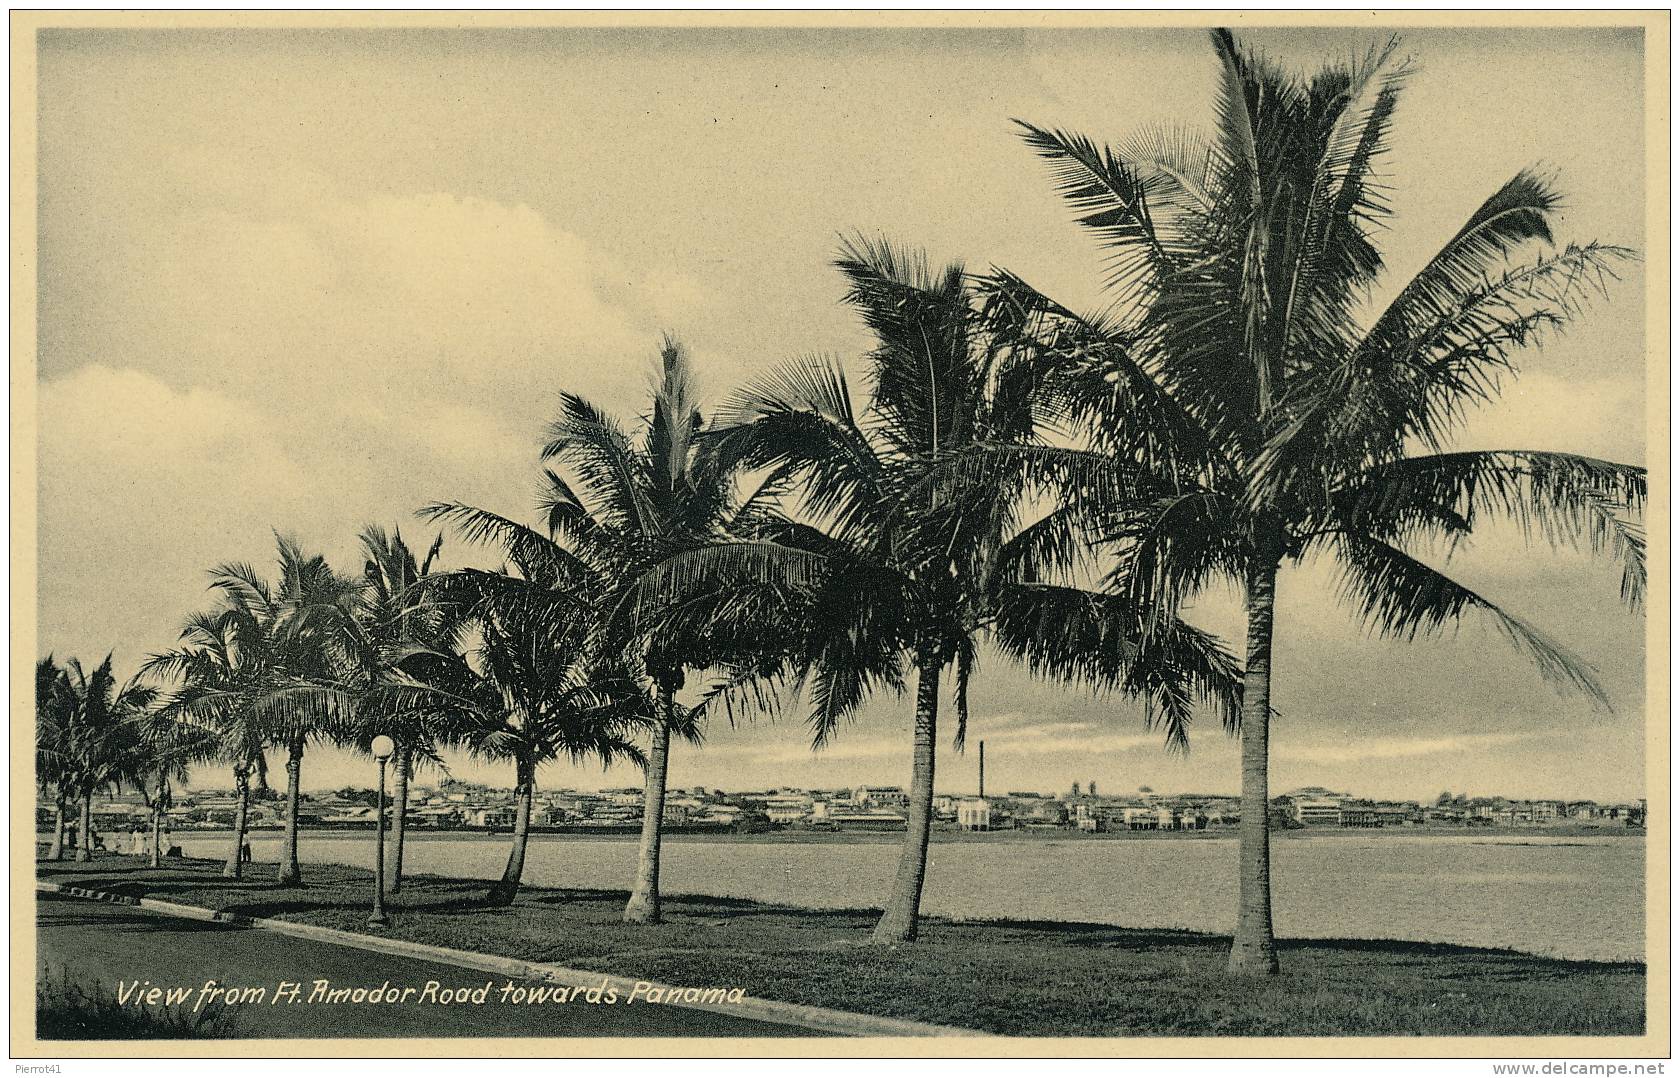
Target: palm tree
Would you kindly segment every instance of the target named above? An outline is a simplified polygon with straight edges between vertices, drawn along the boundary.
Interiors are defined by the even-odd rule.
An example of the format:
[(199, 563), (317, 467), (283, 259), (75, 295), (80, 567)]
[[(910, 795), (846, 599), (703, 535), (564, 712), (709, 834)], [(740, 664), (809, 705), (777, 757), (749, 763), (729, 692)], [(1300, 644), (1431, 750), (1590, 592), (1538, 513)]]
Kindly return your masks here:
[(271, 742), (286, 751), (286, 786), (284, 838), (276, 879), (282, 886), (302, 883), (298, 852), (301, 769), (308, 744), (330, 738), (353, 722), (355, 699), (344, 687), (345, 678), (354, 678), (354, 609), (360, 585), (333, 572), (321, 555), (307, 555), (290, 539), (277, 536), (279, 575), (272, 590), (248, 565), (224, 565), (213, 574), (213, 585), (267, 610), (280, 683), (259, 703), (259, 714)]
[(940, 679), (953, 669), (957, 745), (966, 732), (968, 687), (978, 658), (978, 634), (989, 631), (1002, 650), (1047, 676), (1077, 678), (1149, 697), (1174, 741), (1182, 741), (1193, 695), (1210, 694), (1234, 714), (1235, 667), (1210, 638), (1175, 621), (1148, 656), (1138, 652), (1136, 618), (1117, 599), (1050, 583), (1044, 577), (1071, 569), (1079, 557), (1073, 515), (1057, 508), (1031, 518), (1032, 473), (1058, 473), (1080, 454), (1038, 438), (1033, 402), (1036, 373), (991, 325), (959, 264), (932, 272), (923, 257), (859, 239), (846, 245), (837, 264), (851, 286), (845, 299), (860, 312), (878, 341), (868, 360), (874, 393), (861, 417), (843, 370), (820, 358), (795, 361), (750, 384), (732, 400), (717, 438), (722, 462), (798, 484), (793, 518), (761, 520), (754, 540), (718, 545), (670, 558), (647, 580), (674, 595), (749, 579), (779, 590), (798, 605), (802, 634), (784, 645), (798, 684), (810, 687), (814, 746), (819, 748), (877, 687), (903, 692), (909, 670), (917, 680), (907, 836), (891, 896), (873, 935), (876, 942), (897, 943), (915, 939), (931, 822)]
[(167, 813), (172, 806), (173, 787), (188, 782), (193, 765), (214, 761), (220, 756), (221, 743), (218, 731), (203, 727), (166, 704), (143, 715), (138, 723), (132, 752), (124, 764), (124, 778), (142, 794), (151, 816), (150, 863), (153, 868), (161, 867), (164, 854), (162, 835)]
[[(92, 799), (98, 791), (121, 786), (139, 744), (138, 727), (157, 698), (156, 690), (135, 678), (119, 685), (114, 676), (112, 655), (108, 655), (90, 675), (75, 658), (66, 662), (58, 685), (67, 722), (67, 787), (80, 806), (76, 862), (91, 861)], [(36, 680), (39, 687), (41, 671), (38, 667)]]
[(266, 733), (261, 706), (278, 683), (264, 609), (252, 605), (244, 593), (226, 593), (218, 610), (192, 615), (182, 627), (178, 647), (152, 656), (143, 668), (147, 673), (178, 683), (160, 708), (160, 714), (193, 726), (216, 746), (216, 755), (232, 768), (236, 801), (231, 848), (222, 874), (227, 878), (242, 879), (244, 849), (253, 779), (266, 790)]
[(1343, 590), (1373, 631), (1403, 640), (1434, 633), (1469, 610), (1485, 615), (1552, 680), (1604, 697), (1582, 662), (1532, 627), (1420, 559), (1418, 545), (1459, 540), (1485, 515), (1510, 517), (1553, 543), (1582, 541), (1623, 561), (1623, 596), (1637, 604), (1644, 589), (1644, 469), (1561, 452), (1451, 452), (1451, 438), (1471, 408), (1495, 399), (1520, 347), (1569, 321), (1631, 251), (1595, 243), (1555, 249), (1550, 226), (1560, 199), (1548, 180), (1525, 169), (1493, 193), (1388, 304), (1364, 316), (1383, 266), (1372, 237), (1390, 218), (1375, 172), (1406, 73), (1395, 40), (1305, 78), (1284, 71), (1215, 30), (1221, 83), (1210, 137), (1179, 131), (1143, 133), (1111, 149), (1074, 134), (1022, 124), (1027, 143), (1049, 162), (1059, 191), (1106, 247), (1116, 314), (1080, 318), (1005, 272), (993, 276), (987, 291), (1032, 328), (1061, 416), (1082, 423), (1116, 470), (1156, 492), (1108, 514), (1121, 561), (1110, 584), (1146, 610), (1171, 613), (1214, 578), (1236, 581), (1246, 597), (1247, 641), (1241, 735), (1240, 899), (1230, 971), (1273, 974), (1267, 777), (1276, 583), (1280, 567), (1323, 554), (1339, 564)]
[[(361, 535), (365, 558), (363, 588), (355, 617), (369, 686), (402, 679), (395, 667), (415, 649), (441, 653), (456, 652), (461, 625), (452, 604), (429, 602), (424, 590), (442, 545), (442, 535), (436, 537), (423, 558), (417, 559), (397, 529), (389, 533), (377, 526), (368, 526)], [(437, 750), (449, 733), (435, 724), (427, 712), (413, 711), (398, 715), (385, 714), (372, 707), (358, 708), (356, 743), (363, 743), (382, 733), (392, 737), (397, 746), (394, 756), (391, 837), (387, 862), (388, 891), (401, 891), (409, 781), (418, 762), (442, 763)]]
[(223, 594), (221, 610), (191, 620), (183, 634), (185, 646), (153, 658), (152, 669), (184, 677), (184, 691), (171, 704), (172, 709), (221, 726), (227, 758), (233, 763), (240, 800), (231, 861), (237, 872), (251, 775), (262, 772), (263, 749), (271, 745), (286, 752), (285, 832), (276, 881), (283, 885), (299, 885), (298, 836), (302, 763), (309, 743), (341, 735), (352, 726), (355, 709), (354, 685), (359, 658), (353, 615), (360, 585), (335, 574), (321, 555), (306, 555), (294, 540), (277, 536), (279, 574), (272, 586), (247, 563), (227, 563), (211, 571), (211, 587)]
[(436, 603), (456, 606), (476, 641), (467, 654), (411, 648), (389, 682), (370, 691), (368, 701), (381, 712), (405, 724), (420, 723), (448, 730), (477, 757), (512, 762), (515, 770), (515, 817), (511, 847), (504, 873), (486, 895), (487, 903), (511, 905), (521, 885), (538, 772), (545, 763), (564, 758), (578, 764), (592, 758), (607, 766), (621, 759), (645, 762), (632, 739), (652, 721), (647, 700), (630, 673), (613, 662), (598, 663), (589, 646), (600, 607), (594, 594), (570, 589), (552, 571), (554, 561), (521, 556), (518, 574), (460, 570), (429, 582)]
[[(774, 488), (768, 481), (740, 489), (735, 474), (703, 449), (703, 422), (688, 354), (673, 337), (664, 338), (650, 414), (635, 437), (609, 415), (578, 395), (564, 394), (543, 455), (562, 470), (546, 472), (545, 515), (549, 536), (604, 588), (602, 602), (613, 615), (602, 627), (628, 666), (640, 668), (652, 683), (657, 710), (644, 777), (643, 818), (636, 879), (623, 919), (632, 923), (656, 923), (660, 920), (659, 869), (666, 778), (672, 734), (697, 739), (695, 717), (675, 703), (690, 671), (729, 664), (734, 646), (717, 624), (707, 632), (682, 631), (694, 620), (660, 616), (670, 611), (643, 610), (640, 618), (630, 617), (627, 595), (644, 572), (674, 554), (731, 538), (750, 528)], [(495, 515), (453, 503), (430, 506), (425, 513), (458, 522), (473, 537), (513, 545), (548, 540)]]
[(75, 711), (73, 698), (67, 692), (66, 674), (49, 654), (37, 662), (35, 691), (36, 709), (36, 781), (44, 797), (50, 792), (55, 805), (54, 831), (46, 859), (56, 861), (62, 859), (69, 809), (73, 799), (73, 748)]

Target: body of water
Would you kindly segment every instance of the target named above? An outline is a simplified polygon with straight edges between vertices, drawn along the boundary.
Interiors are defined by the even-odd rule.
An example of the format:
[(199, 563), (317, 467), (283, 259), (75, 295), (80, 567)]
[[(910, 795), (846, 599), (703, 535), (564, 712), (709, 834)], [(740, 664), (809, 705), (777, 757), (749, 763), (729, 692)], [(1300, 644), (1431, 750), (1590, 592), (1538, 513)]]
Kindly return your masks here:
[[(1433, 835), (1337, 836), (1277, 839), (1273, 845), (1276, 930), (1283, 937), (1390, 938), (1508, 948), (1563, 957), (1614, 960), (1644, 957), (1644, 840), (1636, 837)], [(923, 912), (950, 917), (1077, 921), (1228, 932), (1234, 927), (1236, 844), (1235, 838), (1127, 840), (1000, 839), (932, 844)], [(671, 837), (664, 842), (662, 886), (666, 892), (732, 896), (797, 906), (835, 908), (879, 906), (889, 889), (899, 851), (896, 842), (858, 841), (789, 842)], [(532, 885), (627, 889), (634, 873), (635, 838), (537, 835), (531, 839), (524, 879)], [(506, 837), (410, 835), (405, 852), (406, 871), (460, 877), (499, 877), (508, 851)], [(301, 840), (301, 859), (372, 867), (372, 832), (306, 833)], [(226, 857), (227, 838), (182, 832), (175, 839), (189, 856)], [(281, 843), (278, 832), (258, 832), (251, 837), (255, 859), (274, 861)]]

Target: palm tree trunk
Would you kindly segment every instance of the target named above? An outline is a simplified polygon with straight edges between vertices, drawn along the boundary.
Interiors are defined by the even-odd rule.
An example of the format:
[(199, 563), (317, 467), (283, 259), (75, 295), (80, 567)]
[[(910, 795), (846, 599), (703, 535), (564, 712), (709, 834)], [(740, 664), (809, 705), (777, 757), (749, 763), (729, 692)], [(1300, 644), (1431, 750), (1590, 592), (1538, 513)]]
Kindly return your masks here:
[(412, 763), (412, 750), (405, 745), (397, 753), (394, 774), (392, 809), (395, 815), (391, 823), (391, 843), (387, 866), (388, 893), (397, 893), (401, 889), (409, 780)]
[(80, 862), (91, 861), (92, 812), (91, 807), (93, 794), (91, 789), (84, 792), (81, 799), (79, 830), (75, 861)]
[(63, 858), (67, 811), (67, 800), (61, 793), (56, 796), (55, 809), (55, 820), (53, 838), (47, 853), (47, 859), (51, 861), (59, 861)]
[(625, 923), (656, 924), (661, 920), (659, 876), (663, 813), (668, 765), (671, 722), (674, 714), (674, 689), (662, 681), (656, 689), (656, 721), (645, 774), (643, 817), (635, 885), (623, 915)]
[(919, 664), (916, 713), (913, 746), (913, 769), (906, 837), (893, 890), (881, 918), (873, 932), (872, 940), (877, 943), (889, 944), (913, 941), (917, 935), (920, 899), (924, 880), (932, 814), (938, 693), (941, 664), (924, 660)]
[(301, 769), (305, 745), (300, 737), (290, 744), (286, 766), (287, 780), (285, 834), (276, 880), (283, 885), (301, 884), (301, 872), (298, 857), (298, 828), (299, 822)]
[(233, 833), (232, 848), (222, 874), (226, 878), (241, 879), (243, 874), (243, 850), (247, 825), (250, 787), (250, 777), (248, 768), (235, 768), (237, 802)]
[(167, 792), (166, 778), (160, 776), (152, 807), (152, 827), (150, 863), (153, 869), (162, 867), (162, 832)]
[(498, 905), (511, 905), (517, 895), (521, 882), (526, 854), (534, 790), (535, 764), (522, 757), (516, 764), (516, 812), (511, 850), (502, 879), (494, 885), (487, 896), (487, 902)]
[(1271, 670), (1276, 581), (1280, 559), (1262, 554), (1249, 572), (1246, 598), (1248, 622), (1241, 737), (1241, 817), (1239, 827), (1239, 899), (1237, 925), (1227, 966), (1229, 973), (1243, 975), (1272, 975), (1279, 972), (1273, 933), (1269, 839), (1270, 813), (1268, 781)]

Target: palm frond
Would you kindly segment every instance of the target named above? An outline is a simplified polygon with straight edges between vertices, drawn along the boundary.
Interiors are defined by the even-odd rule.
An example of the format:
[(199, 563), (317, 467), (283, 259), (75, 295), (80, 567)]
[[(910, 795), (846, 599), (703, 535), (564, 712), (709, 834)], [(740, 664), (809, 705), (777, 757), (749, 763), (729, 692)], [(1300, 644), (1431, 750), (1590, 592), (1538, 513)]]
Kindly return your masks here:
[(1000, 648), (1039, 677), (1074, 682), (1100, 692), (1115, 691), (1149, 701), (1151, 723), (1164, 732), (1169, 749), (1186, 749), (1193, 703), (1200, 698), (1216, 709), (1228, 729), (1234, 728), (1240, 714), (1241, 680), (1239, 667), (1215, 637), (1175, 619), (1167, 626), (1145, 634), (1143, 612), (1124, 596), (1046, 584), (1019, 584), (1002, 587), (992, 632)]
[(1332, 526), (1385, 539), (1440, 538), (1451, 540), (1469, 532), (1482, 514), (1493, 514), (1517, 524), (1529, 539), (1537, 537), (1554, 547), (1583, 545), (1594, 554), (1608, 553), (1622, 568), (1622, 598), (1636, 608), (1643, 603), (1645, 582), (1644, 531), (1635, 518), (1642, 515), (1647, 496), (1646, 469), (1568, 453), (1528, 451), (1468, 451), (1406, 458), (1367, 469), (1334, 496)]
[(1406, 641), (1436, 636), (1471, 609), (1483, 613), (1519, 653), (1531, 659), (1547, 682), (1586, 694), (1596, 705), (1609, 710), (1610, 702), (1592, 667), (1583, 659), (1491, 601), (1388, 543), (1362, 536), (1342, 534), (1330, 539), (1342, 568), (1341, 592), (1360, 614), (1367, 629), (1382, 636)]
[(788, 593), (814, 589), (824, 580), (831, 563), (822, 554), (764, 541), (719, 543), (678, 553), (656, 564), (639, 577), (625, 595), (630, 616), (640, 624), (657, 616), (665, 608), (682, 603), (697, 593), (743, 583), (767, 585)]
[(449, 522), (470, 543), (495, 546), (531, 579), (557, 585), (589, 579), (590, 567), (575, 555), (551, 539), (522, 524), (492, 512), (459, 503), (441, 502), (424, 506), (418, 514), (428, 519)]
[(1287, 491), (1340, 486), (1353, 471), (1399, 457), (1411, 442), (1440, 453), (1474, 408), (1495, 399), (1518, 351), (1541, 340), (1544, 332), (1563, 328), (1590, 295), (1604, 291), (1617, 263), (1634, 255), (1626, 249), (1590, 243), (1483, 280), (1410, 328), (1407, 336), (1384, 343), (1383, 331), (1372, 330), (1346, 363), (1327, 367), (1316, 376), (1297, 383), (1290, 421), (1279, 427), (1253, 462), (1250, 488), (1255, 499), (1274, 502)]
[(1181, 188), (1176, 178), (1159, 169), (1148, 180), (1113, 150), (1075, 133), (1045, 128), (1017, 119), (1026, 143), (1049, 164), (1059, 195), (1073, 207), (1080, 225), (1095, 232), (1105, 244), (1109, 284), (1124, 301), (1141, 302), (1180, 266), (1170, 246), (1171, 238), (1159, 235), (1151, 205), (1152, 194)]
[(637, 453), (630, 437), (613, 418), (580, 396), (562, 393), (560, 414), (549, 426), (550, 441), (543, 447), (543, 460), (557, 460), (575, 476), (599, 521), (618, 530), (651, 530), (658, 521), (652, 501), (645, 461)]

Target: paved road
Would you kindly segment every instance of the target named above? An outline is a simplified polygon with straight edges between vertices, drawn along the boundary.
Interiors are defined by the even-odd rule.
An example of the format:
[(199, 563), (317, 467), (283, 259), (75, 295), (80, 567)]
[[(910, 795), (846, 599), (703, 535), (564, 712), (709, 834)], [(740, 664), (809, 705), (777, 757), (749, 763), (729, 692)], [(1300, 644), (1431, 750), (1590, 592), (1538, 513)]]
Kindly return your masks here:
[[(540, 1004), (501, 1002), (499, 991), (507, 977), (423, 960), (390, 956), (252, 929), (173, 918), (137, 908), (38, 893), (39, 960), (57, 976), (66, 969), (73, 980), (86, 986), (96, 979), (107, 992), (120, 982), (146, 981), (163, 988), (189, 987), (196, 994), (205, 982), (266, 989), (271, 1001), (281, 981), (301, 982), (299, 1003), (249, 1003), (239, 1008), (230, 1035), (240, 1037), (351, 1037), (812, 1036), (808, 1031), (683, 1008), (642, 1003), (590, 1004), (581, 1000)], [(394, 1004), (306, 1003), (313, 981), (327, 978), (334, 988), (378, 987), (383, 983), (417, 989), (411, 1000)], [(447, 989), (494, 986), (485, 1004), (445, 1004), (418, 999), (430, 980)]]

